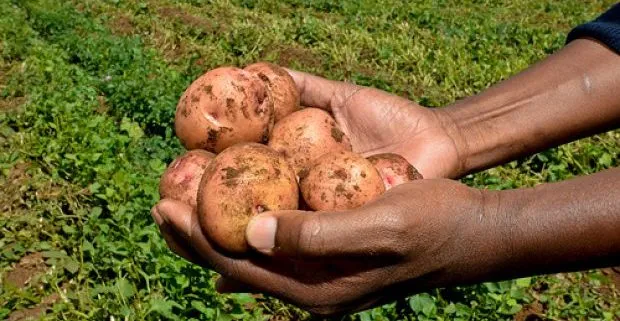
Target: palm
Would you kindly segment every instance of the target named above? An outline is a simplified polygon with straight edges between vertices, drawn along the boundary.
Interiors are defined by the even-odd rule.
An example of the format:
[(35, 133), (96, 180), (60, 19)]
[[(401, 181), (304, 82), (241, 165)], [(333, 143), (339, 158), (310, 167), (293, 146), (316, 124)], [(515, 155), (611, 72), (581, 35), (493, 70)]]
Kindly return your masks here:
[(443, 178), (453, 176), (458, 166), (457, 154), (455, 144), (442, 126), (437, 111), (420, 106), (406, 99), (376, 89), (361, 87), (340, 82), (331, 81), (310, 75), (291, 71), (301, 93), (302, 104), (330, 110), (345, 133), (350, 137), (354, 151), (366, 156), (374, 154), (390, 152), (399, 154), (405, 157), (427, 178)]

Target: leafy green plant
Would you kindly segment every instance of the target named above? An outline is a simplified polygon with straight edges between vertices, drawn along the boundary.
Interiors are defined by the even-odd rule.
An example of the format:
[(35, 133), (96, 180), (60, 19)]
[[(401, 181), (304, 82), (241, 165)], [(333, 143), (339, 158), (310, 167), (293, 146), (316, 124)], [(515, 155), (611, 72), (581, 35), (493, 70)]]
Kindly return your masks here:
[[(167, 163), (183, 151), (171, 129), (176, 102), (185, 87), (203, 71), (224, 64), (242, 65), (262, 58), (331, 78), (351, 81), (405, 95), (427, 106), (443, 106), (502, 80), (561, 47), (569, 27), (592, 18), (614, 2), (600, 0), (559, 2), (518, 0), (519, 11), (504, 3), (472, 1), (276, 1), (122, 0), (104, 1), (0, 0), (0, 182), (4, 188), (0, 193), (0, 279), (8, 278), (28, 255), (39, 255), (45, 264), (35, 278), (22, 286), (0, 285), (0, 318), (41, 307), (49, 320), (104, 319), (152, 320), (156, 319), (223, 320), (311, 319), (308, 314), (274, 299), (245, 294), (219, 295), (214, 291), (213, 274), (170, 253), (147, 213), (158, 198), (157, 182)], [(615, 320), (620, 316), (617, 291), (600, 271), (537, 277), (448, 289), (415, 295), (387, 305), (345, 317), (351, 320), (508, 320), (531, 305), (544, 305), (543, 318)], [(511, 189), (566, 179), (619, 165), (620, 135), (617, 130), (572, 143), (464, 178), (463, 182), (480, 188)]]

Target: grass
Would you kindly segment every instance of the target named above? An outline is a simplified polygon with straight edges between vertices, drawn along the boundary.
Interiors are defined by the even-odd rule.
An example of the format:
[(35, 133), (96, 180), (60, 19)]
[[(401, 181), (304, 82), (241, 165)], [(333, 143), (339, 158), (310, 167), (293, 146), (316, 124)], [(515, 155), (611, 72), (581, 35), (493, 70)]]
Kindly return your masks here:
[[(103, 319), (256, 320), (310, 319), (310, 315), (274, 299), (244, 294), (219, 296), (213, 289), (214, 273), (192, 265), (169, 252), (147, 212), (157, 200), (157, 181), (166, 164), (183, 151), (171, 130), (175, 104), (184, 88), (203, 71), (224, 64), (240, 65), (265, 59), (332, 78), (377, 87), (409, 98), (429, 107), (438, 107), (476, 93), (561, 48), (571, 27), (595, 17), (615, 2), (611, 1), (452, 1), (355, 1), (149, 0), (0, 0), (0, 185), (0, 280), (0, 319), (19, 320), (30, 315), (49, 320)], [(607, 269), (587, 272), (544, 276), (451, 289), (441, 289), (403, 299), (383, 307), (344, 317), (355, 320), (413, 319), (418, 320), (537, 320), (617, 320), (620, 316), (620, 294), (617, 277)], [(493, 189), (507, 189), (566, 179), (619, 165), (620, 132), (613, 131), (558, 147), (463, 179), (468, 185)]]

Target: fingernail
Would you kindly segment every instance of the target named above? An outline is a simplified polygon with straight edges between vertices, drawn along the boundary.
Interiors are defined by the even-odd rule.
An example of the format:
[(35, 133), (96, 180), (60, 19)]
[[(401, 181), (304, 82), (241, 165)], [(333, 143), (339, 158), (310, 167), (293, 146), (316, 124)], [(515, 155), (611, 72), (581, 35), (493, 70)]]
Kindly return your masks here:
[(154, 219), (157, 225), (161, 225), (163, 223), (163, 219), (157, 207), (158, 206), (156, 206), (152, 208), (151, 213), (152, 218)]
[(275, 239), (277, 227), (277, 220), (275, 217), (268, 215), (260, 215), (253, 218), (249, 223), (246, 230), (246, 236), (248, 244), (260, 252), (268, 254), (272, 251), (275, 245)]

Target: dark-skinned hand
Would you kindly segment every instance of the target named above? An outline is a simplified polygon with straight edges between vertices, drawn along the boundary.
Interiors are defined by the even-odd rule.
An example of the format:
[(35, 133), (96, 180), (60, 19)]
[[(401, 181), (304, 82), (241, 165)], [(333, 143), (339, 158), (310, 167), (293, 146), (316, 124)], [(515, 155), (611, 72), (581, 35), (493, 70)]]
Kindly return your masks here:
[[(163, 200), (153, 209), (152, 213), (171, 249), (180, 255), (195, 263), (222, 273), (222, 277), (218, 282), (218, 290), (222, 292), (246, 292), (267, 293), (315, 313), (327, 315), (361, 310), (403, 295), (428, 289), (465, 269), (475, 243), (461, 241), (475, 233), (476, 222), (483, 212), (481, 192), (456, 182), (442, 179), (418, 181), (396, 187), (374, 202), (354, 211), (338, 212), (314, 212), (292, 211), (268, 212), (250, 222), (245, 236), (255, 251), (240, 257), (231, 257), (220, 251), (201, 230), (196, 212), (185, 204), (171, 200)], [(450, 268), (448, 262), (460, 262)]]
[(199, 227), (196, 213), (186, 204), (164, 199), (153, 208), (152, 214), (168, 244), (179, 255), (222, 274), (218, 287), (221, 292), (247, 291), (267, 293), (318, 314), (334, 314), (361, 310), (401, 296), (433, 288), (537, 274), (610, 266), (620, 263), (620, 200), (617, 196), (620, 170), (614, 169), (564, 182), (511, 191), (476, 190), (454, 181), (432, 178), (455, 177), (492, 166), (578, 138), (617, 127), (620, 116), (618, 88), (619, 55), (595, 41), (580, 38), (530, 69), (479, 94), (447, 108), (427, 109), (399, 97), (380, 91), (291, 71), (301, 94), (302, 105), (328, 109), (351, 139), (354, 151), (366, 155), (387, 152), (402, 154), (427, 178), (396, 187), (362, 208), (337, 213), (292, 211), (269, 212), (254, 216), (246, 231), (246, 239), (253, 250), (243, 257), (232, 257), (218, 251)]
[[(218, 253), (198, 227), (196, 217), (188, 206), (172, 200), (162, 200), (153, 210), (153, 215), (170, 247), (178, 254), (196, 263), (223, 273), (226, 277), (218, 282), (221, 291), (243, 291), (268, 292), (315, 312), (328, 313), (360, 309), (387, 298), (385, 292), (389, 284), (384, 282), (387, 276), (393, 280), (393, 285), (403, 281), (395, 278), (394, 270), (402, 270), (407, 263), (406, 252), (411, 250), (405, 243), (412, 222), (406, 222), (406, 209), (396, 204), (406, 204), (406, 191), (402, 190), (361, 212), (339, 213), (334, 216), (329, 213), (283, 212), (276, 215), (287, 219), (277, 224), (289, 235), (278, 241), (275, 263), (254, 252), (253, 260), (235, 260)], [(422, 107), (412, 101), (375, 89), (326, 79), (300, 72), (289, 71), (298, 86), (302, 105), (316, 107), (330, 111), (344, 132), (350, 137), (354, 151), (366, 156), (388, 152), (401, 154), (427, 178), (455, 176), (459, 166), (455, 142), (448, 134), (449, 121), (439, 112)], [(444, 184), (474, 198), (475, 193), (465, 191), (466, 187), (447, 181), (438, 181), (434, 184)], [(251, 280), (258, 280), (252, 274), (259, 271), (261, 277), (272, 278), (259, 283), (246, 283)], [(436, 224), (452, 224), (454, 230), (459, 224), (442, 220)], [(345, 248), (342, 243), (355, 244), (360, 247)], [(265, 231), (260, 222), (253, 231)], [(372, 214), (377, 208), (383, 209), (381, 215)], [(374, 242), (369, 239), (367, 233), (374, 233)], [(368, 232), (342, 233), (343, 230)], [(305, 221), (310, 213), (315, 220)], [(301, 247), (296, 246), (304, 241), (309, 243)], [(240, 273), (229, 273), (231, 268)], [(281, 267), (292, 267), (288, 271)], [(319, 299), (318, 293), (325, 295)]]

